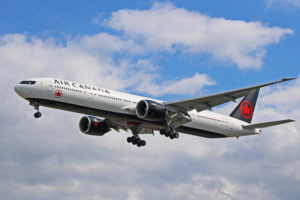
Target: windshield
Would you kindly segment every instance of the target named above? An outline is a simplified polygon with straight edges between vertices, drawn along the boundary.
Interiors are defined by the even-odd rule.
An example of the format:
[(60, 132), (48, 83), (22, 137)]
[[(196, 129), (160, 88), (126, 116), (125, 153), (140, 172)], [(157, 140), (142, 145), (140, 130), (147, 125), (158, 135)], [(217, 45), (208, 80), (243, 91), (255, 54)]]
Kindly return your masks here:
[(25, 84), (32, 85), (36, 83), (36, 81), (21, 81), (20, 84)]

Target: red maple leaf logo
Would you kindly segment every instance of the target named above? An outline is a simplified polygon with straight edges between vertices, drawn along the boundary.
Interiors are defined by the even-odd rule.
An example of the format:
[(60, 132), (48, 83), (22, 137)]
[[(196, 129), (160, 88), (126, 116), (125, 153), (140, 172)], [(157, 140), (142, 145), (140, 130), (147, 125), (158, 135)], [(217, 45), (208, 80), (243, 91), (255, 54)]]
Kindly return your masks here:
[(56, 98), (60, 98), (62, 95), (62, 91), (58, 89), (58, 90), (55, 91), (55, 96)]
[(253, 113), (253, 108), (250, 102), (248, 101), (243, 101), (241, 104), (241, 112), (244, 117), (244, 118), (248, 119), (252, 117)]
[(249, 104), (246, 104), (243, 108), (243, 112), (248, 115), (250, 115), (251, 108), (247, 105)]

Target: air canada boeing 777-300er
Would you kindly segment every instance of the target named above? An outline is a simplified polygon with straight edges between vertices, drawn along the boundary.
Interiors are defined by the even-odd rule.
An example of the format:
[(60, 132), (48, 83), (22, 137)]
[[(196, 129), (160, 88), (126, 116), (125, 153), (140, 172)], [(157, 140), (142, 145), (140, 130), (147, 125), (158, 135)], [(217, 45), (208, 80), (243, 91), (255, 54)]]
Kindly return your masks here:
[[(202, 137), (213, 138), (236, 137), (259, 134), (263, 128), (295, 121), (290, 119), (252, 124), (251, 122), (260, 88), (277, 83), (288, 81), (294, 78), (285, 78), (281, 80), (253, 86), (190, 99), (168, 102), (148, 98), (115, 91), (94, 86), (53, 78), (36, 78), (22, 81), (14, 87), (17, 94), (29, 101), (32, 106), (37, 110), (34, 114), (35, 119), (41, 117), (40, 106), (44, 106), (69, 111), (85, 114), (79, 121), (79, 127), (81, 132), (90, 135), (101, 136), (112, 130), (130, 130), (133, 136), (127, 138), (127, 142), (139, 146), (146, 146), (146, 141), (140, 138), (140, 134), (154, 134), (154, 131), (159, 131), (161, 135), (174, 139), (179, 137), (178, 132)], [(212, 112), (211, 108), (230, 101), (236, 102), (236, 99), (243, 98), (229, 116)]]

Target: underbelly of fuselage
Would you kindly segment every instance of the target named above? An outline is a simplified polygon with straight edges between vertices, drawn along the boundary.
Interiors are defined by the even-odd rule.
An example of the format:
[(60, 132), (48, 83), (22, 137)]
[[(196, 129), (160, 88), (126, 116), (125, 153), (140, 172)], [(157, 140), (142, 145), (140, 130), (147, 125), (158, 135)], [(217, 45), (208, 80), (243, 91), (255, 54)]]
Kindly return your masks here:
[[(45, 99), (29, 98), (31, 99), (26, 99), (29, 101), (36, 102), (40, 104), (42, 106), (68, 111), (79, 113), (87, 115), (98, 116), (98, 117), (107, 118), (111, 120), (127, 122), (135, 122), (143, 124), (143, 126), (157, 130), (164, 129), (166, 125), (162, 122), (160, 122), (144, 120), (134, 115), (113, 112), (100, 109), (83, 106), (69, 103)], [(222, 134), (206, 130), (185, 126), (181, 126), (176, 129), (179, 132), (187, 134), (192, 135), (209, 138), (223, 138), (228, 136)]]

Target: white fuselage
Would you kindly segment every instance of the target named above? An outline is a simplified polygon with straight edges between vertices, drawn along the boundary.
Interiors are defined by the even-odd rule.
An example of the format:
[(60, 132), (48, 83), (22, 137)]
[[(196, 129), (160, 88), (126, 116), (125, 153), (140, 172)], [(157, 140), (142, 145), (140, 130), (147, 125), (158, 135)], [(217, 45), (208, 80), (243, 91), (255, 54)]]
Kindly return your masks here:
[[(60, 109), (107, 118), (111, 118), (119, 122), (141, 120), (136, 115), (134, 109), (138, 102), (146, 99), (155, 101), (160, 103), (164, 103), (163, 101), (151, 99), (143, 97), (101, 88), (64, 80), (51, 78), (37, 78), (32, 80), (36, 82), (33, 84), (19, 84), (15, 86), (15, 91), (22, 97), (30, 101), (38, 101), (41, 105), (50, 107)], [(204, 111), (198, 112), (194, 110), (187, 113), (191, 116), (192, 121), (185, 124), (181, 127), (178, 128), (180, 132), (206, 137), (203, 132), (207, 134), (212, 133), (220, 134), (225, 137), (237, 137), (261, 133), (261, 129), (244, 129), (242, 125), (250, 125), (243, 121), (224, 115), (209, 111)], [(159, 130), (161, 124), (148, 121), (142, 121), (155, 130)], [(194, 130), (191, 133), (185, 129)]]

